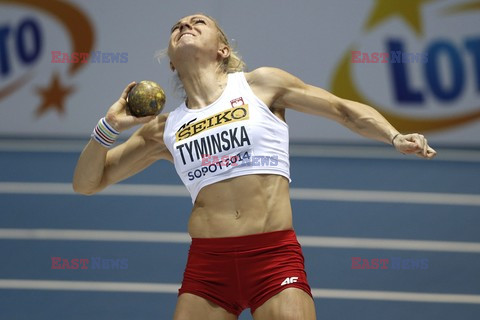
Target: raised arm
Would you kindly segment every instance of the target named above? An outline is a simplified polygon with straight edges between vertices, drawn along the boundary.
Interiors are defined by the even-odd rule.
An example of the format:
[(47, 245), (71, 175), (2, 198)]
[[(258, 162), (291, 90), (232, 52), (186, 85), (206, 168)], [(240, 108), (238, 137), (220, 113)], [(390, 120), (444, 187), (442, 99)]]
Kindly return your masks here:
[(120, 132), (139, 124), (144, 124), (125, 142), (113, 148), (109, 149), (93, 139), (90, 140), (82, 152), (76, 166), (73, 179), (73, 188), (75, 192), (88, 195), (96, 193), (110, 185), (127, 178), (144, 169), (159, 159), (172, 160), (171, 156), (163, 141), (163, 134), (165, 122), (168, 115), (163, 115), (148, 117), (136, 118), (126, 113), (126, 96), (135, 83), (133, 82), (126, 87), (121, 96), (109, 109), (105, 118), (110, 126)]
[(377, 111), (371, 107), (364, 104), (349, 100), (340, 98), (323, 89), (305, 83), (298, 78), (280, 69), (267, 67), (262, 67), (247, 74), (247, 79), (255, 93), (272, 108), (281, 109), (291, 109), (314, 115), (322, 116), (333, 120), (363, 136), (393, 145), (400, 152), (406, 154), (415, 154), (421, 157), (430, 159), (436, 155), (436, 151), (428, 146), (428, 142), (423, 135), (415, 133), (411, 134), (401, 134)]

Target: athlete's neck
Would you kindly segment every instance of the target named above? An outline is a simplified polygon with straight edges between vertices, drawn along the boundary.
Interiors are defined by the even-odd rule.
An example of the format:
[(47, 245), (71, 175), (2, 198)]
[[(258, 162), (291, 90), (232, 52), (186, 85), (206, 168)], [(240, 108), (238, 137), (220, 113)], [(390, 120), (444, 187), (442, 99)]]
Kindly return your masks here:
[(185, 70), (178, 70), (179, 77), (182, 82), (187, 98), (187, 105), (189, 109), (199, 109), (212, 103), (220, 97), (224, 90), (227, 84), (228, 75), (225, 73), (219, 70), (218, 65), (212, 65), (205, 68), (192, 68), (187, 71)]

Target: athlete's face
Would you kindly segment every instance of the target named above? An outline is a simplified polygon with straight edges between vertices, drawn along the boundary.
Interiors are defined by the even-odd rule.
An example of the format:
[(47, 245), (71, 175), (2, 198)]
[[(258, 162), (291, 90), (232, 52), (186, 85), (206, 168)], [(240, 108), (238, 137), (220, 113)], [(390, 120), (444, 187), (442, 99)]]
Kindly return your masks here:
[(175, 63), (175, 58), (177, 53), (186, 50), (194, 49), (198, 51), (199, 49), (206, 54), (216, 58), (218, 49), (220, 48), (222, 44), (219, 38), (219, 33), (214, 21), (204, 15), (196, 14), (197, 15), (188, 16), (181, 19), (172, 27), (168, 50), (168, 54), (174, 65)]

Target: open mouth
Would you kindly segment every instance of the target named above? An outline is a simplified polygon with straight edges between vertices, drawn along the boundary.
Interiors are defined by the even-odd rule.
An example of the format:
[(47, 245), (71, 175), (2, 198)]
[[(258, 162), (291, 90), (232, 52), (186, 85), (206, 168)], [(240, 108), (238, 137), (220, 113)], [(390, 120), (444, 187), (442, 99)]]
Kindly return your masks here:
[(190, 33), (185, 33), (181, 35), (180, 36), (178, 39), (179, 40), (182, 38), (186, 36), (187, 37), (194, 37), (194, 35)]

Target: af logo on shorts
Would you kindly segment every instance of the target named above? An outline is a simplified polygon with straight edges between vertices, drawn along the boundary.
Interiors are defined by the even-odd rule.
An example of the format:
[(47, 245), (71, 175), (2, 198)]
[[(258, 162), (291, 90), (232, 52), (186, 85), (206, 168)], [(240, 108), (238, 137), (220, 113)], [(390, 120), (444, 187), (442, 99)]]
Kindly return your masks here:
[(294, 283), (298, 281), (298, 277), (287, 277), (281, 284), (281, 286), (284, 286), (285, 285)]

